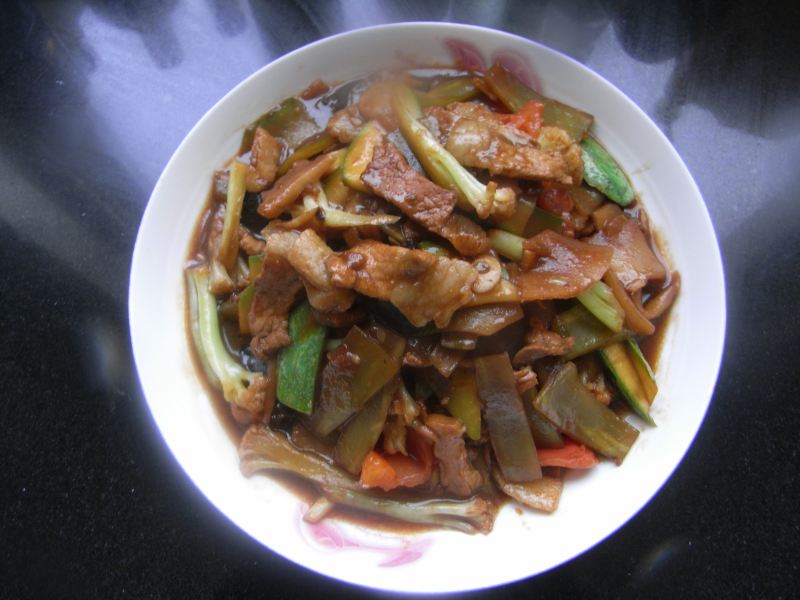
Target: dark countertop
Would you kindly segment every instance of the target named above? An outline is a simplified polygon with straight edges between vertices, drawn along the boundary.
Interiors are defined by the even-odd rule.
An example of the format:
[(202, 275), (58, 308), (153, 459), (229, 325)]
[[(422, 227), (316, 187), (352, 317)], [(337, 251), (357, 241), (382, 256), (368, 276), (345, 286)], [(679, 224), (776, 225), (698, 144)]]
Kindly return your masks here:
[(229, 522), (193, 487), (163, 443), (139, 390), (129, 347), (126, 300), (130, 259), (139, 220), (162, 167), (196, 120), (236, 83), (282, 53), (331, 33), (392, 20), (451, 20), (503, 28), (557, 48), (599, 72), (639, 104), (669, 136), (701, 187), (722, 247), (728, 291), (728, 334), (722, 371), (708, 416), (685, 460), (659, 494), (623, 529), (584, 555), (540, 577), (494, 590), (495, 598), (797, 597), (800, 538), (798, 466), (800, 318), (800, 168), (800, 10), (749, 2), (606, 3), (397, 1), (260, 3), (255, 1), (4, 2), (0, 11), (0, 259), (4, 275), (0, 300), (0, 377), (3, 432), (0, 441), (0, 597), (152, 598), (295, 597), (323, 591), (333, 597), (367, 596), (367, 592), (316, 577), (258, 545)]

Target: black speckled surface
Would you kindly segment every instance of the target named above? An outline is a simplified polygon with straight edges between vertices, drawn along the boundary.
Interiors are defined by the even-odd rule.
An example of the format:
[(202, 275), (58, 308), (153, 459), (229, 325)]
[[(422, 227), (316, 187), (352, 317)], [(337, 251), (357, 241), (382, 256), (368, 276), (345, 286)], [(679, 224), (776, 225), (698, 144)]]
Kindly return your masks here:
[(129, 264), (139, 219), (161, 169), (194, 122), (236, 83), (282, 53), (329, 34), (366, 25), (400, 20), (449, 20), (498, 27), (543, 42), (579, 60), (610, 80), (652, 116), (680, 152), (704, 194), (721, 244), (726, 271), (729, 317), (725, 359), (709, 414), (686, 459), (660, 493), (627, 526), (588, 553), (544, 575), (491, 591), (492, 597), (511, 598), (786, 598), (797, 597), (800, 535), (798, 467), (800, 295), (800, 10), (796, 3), (710, 2), (456, 2), (410, 1), (265, 3), (239, 0), (90, 2), (3, 2), (0, 6), (0, 369), (0, 597), (150, 598), (365, 597), (371, 593), (317, 577), (264, 549), (233, 526), (189, 482), (161, 439), (139, 390), (129, 348), (126, 302)]

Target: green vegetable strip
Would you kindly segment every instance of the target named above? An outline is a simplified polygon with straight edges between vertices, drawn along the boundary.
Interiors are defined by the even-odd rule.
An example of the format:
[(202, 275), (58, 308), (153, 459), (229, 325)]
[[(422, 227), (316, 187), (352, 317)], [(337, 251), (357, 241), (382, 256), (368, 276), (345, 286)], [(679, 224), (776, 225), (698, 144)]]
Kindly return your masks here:
[(619, 462), (623, 460), (638, 436), (639, 432), (601, 403), (597, 401), (589, 391), (580, 381), (574, 363), (568, 362), (551, 375), (546, 384), (534, 400), (534, 407), (556, 427), (570, 437), (594, 450)]
[(510, 112), (517, 112), (529, 101), (534, 100), (543, 104), (543, 124), (547, 126), (556, 126), (564, 129), (571, 138), (577, 142), (584, 138), (592, 124), (594, 118), (590, 114), (541, 95), (526, 86), (516, 79), (503, 66), (495, 64), (486, 73), (484, 80), (488, 87)]
[(370, 189), (361, 181), (361, 176), (371, 162), (375, 147), (384, 139), (384, 131), (376, 122), (370, 121), (363, 126), (355, 138), (348, 147), (345, 153), (341, 169), (342, 179), (346, 185), (358, 191), (371, 193)]
[(330, 361), (324, 368), (318, 401), (311, 415), (310, 426), (313, 432), (321, 437), (325, 437), (357, 411), (371, 397), (395, 376), (400, 369), (402, 354), (402, 349), (398, 352), (396, 346), (401, 346), (394, 338), (387, 337), (384, 344), (380, 344), (354, 325), (342, 343), (348, 352), (357, 356), (357, 363), (352, 370), (339, 369)]
[(500, 254), (518, 263), (522, 259), (524, 238), (502, 230), (496, 229), (492, 229), (488, 231), (488, 236), (492, 247)]
[(537, 206), (534, 210), (530, 218), (522, 235), (527, 238), (532, 237), (538, 233), (545, 230), (551, 230), (560, 233), (562, 229), (563, 219), (552, 213)]
[(227, 401), (238, 405), (241, 397), (258, 375), (245, 369), (229, 354), (222, 338), (217, 310), (216, 300), (209, 290), (209, 275), (207, 267), (197, 267), (187, 271), (190, 312), (194, 344), (206, 372), (213, 384), (221, 388)]
[(587, 138), (581, 142), (581, 152), (584, 165), (584, 181), (590, 186), (600, 191), (613, 201), (622, 206), (626, 206), (634, 200), (634, 192), (625, 174), (613, 158), (598, 142), (591, 138)]
[(536, 209), (534, 204), (527, 200), (520, 198), (517, 203), (514, 214), (506, 220), (497, 221), (497, 226), (501, 229), (512, 234), (519, 236), (524, 236), (531, 217)]
[(301, 101), (296, 98), (292, 97), (285, 100), (277, 107), (262, 115), (245, 130), (241, 144), (240, 153), (250, 150), (255, 134), (255, 130), (259, 127), (266, 129), (270, 134), (276, 137), (283, 137), (291, 126), (297, 121), (308, 117), (307, 111)]
[(622, 329), (625, 313), (609, 287), (600, 280), (590, 288), (576, 297), (593, 315), (610, 329), (615, 332), (620, 332)]
[(457, 417), (464, 423), (468, 437), (476, 441), (480, 439), (481, 433), (481, 405), (476, 382), (474, 372), (464, 368), (457, 368), (451, 376), (449, 397), (446, 407), (452, 416)]
[(654, 373), (642, 352), (637, 342), (632, 338), (628, 338), (627, 342), (628, 346), (628, 351), (634, 366), (636, 369), (645, 392), (648, 403), (652, 404), (658, 390)]
[(311, 414), (320, 362), (327, 332), (326, 328), (317, 323), (307, 302), (303, 302), (291, 313), (289, 321), (289, 334), (293, 342), (278, 353), (278, 374), (277, 397), (280, 402), (289, 407), (305, 414)]
[(453, 253), (445, 247), (439, 244), (432, 242), (426, 241), (418, 243), (417, 248), (419, 249), (435, 255), (447, 258), (453, 258)]
[(615, 333), (594, 317), (586, 308), (579, 304), (568, 310), (557, 315), (553, 324), (553, 329), (563, 337), (574, 337), (573, 348), (564, 356), (568, 361), (603, 347), (609, 344), (622, 340), (625, 336), (624, 332)]
[(293, 164), (299, 160), (309, 159), (314, 157), (333, 145), (337, 141), (326, 131), (313, 136), (302, 143), (280, 166), (277, 173), (279, 177), (285, 174), (290, 169)]
[(255, 293), (255, 288), (253, 284), (249, 284), (239, 296), (238, 301), (238, 319), (240, 332), (244, 335), (250, 335), (251, 333), (249, 325), (249, 313)]
[(385, 423), (389, 406), (396, 388), (396, 380), (387, 385), (370, 399), (363, 407), (348, 423), (337, 440), (333, 454), (335, 461), (341, 466), (354, 475), (359, 475), (365, 456), (373, 448), (380, 437)]
[(542, 475), (531, 431), (528, 425), (523, 406), (517, 390), (515, 377), (508, 355), (503, 353), (475, 358), (475, 368), (478, 391), (485, 408), (485, 418), (495, 456), (504, 477), (512, 482), (526, 482), (540, 479)]
[(453, 102), (461, 102), (466, 101), (474, 97), (478, 91), (474, 83), (473, 77), (467, 76), (463, 77), (453, 77), (435, 85), (426, 92), (416, 92), (422, 106), (445, 106)]
[(644, 420), (654, 427), (655, 423), (649, 413), (650, 403), (636, 369), (627, 350), (627, 345), (621, 341), (607, 346), (599, 351), (600, 357), (608, 369), (623, 396), (631, 408)]
[(238, 253), (238, 231), (245, 192), (245, 179), (247, 166), (235, 159), (231, 164), (227, 195), (226, 208), (218, 255), (218, 259), (229, 273), (235, 266)]
[(496, 204), (510, 204), (515, 202), (516, 196), (510, 188), (497, 189), (493, 192), (478, 180), (465, 168), (443, 147), (429, 130), (418, 120), (422, 115), (418, 101), (411, 90), (404, 86), (398, 86), (396, 94), (393, 99), (393, 109), (398, 120), (401, 133), (431, 179), (440, 186), (453, 190), (464, 203), (459, 204), (463, 208), (475, 211), (481, 218), (485, 218), (493, 212)]
[(564, 447), (564, 441), (558, 430), (534, 409), (534, 402), (537, 392), (535, 388), (525, 391), (522, 399), (524, 407), (536, 448), (560, 448)]

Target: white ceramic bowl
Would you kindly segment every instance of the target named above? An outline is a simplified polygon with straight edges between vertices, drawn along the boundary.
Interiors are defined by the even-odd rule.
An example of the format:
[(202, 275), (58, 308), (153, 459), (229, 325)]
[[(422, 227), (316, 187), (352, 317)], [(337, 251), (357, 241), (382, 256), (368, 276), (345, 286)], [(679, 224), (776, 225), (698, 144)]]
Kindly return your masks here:
[[(396, 591), (439, 592), (483, 588), (533, 576), (563, 563), (592, 547), (633, 517), (667, 480), (689, 447), (707, 411), (720, 364), (725, 328), (725, 304), (723, 274), (717, 242), (704, 202), (688, 170), (665, 136), (633, 102), (602, 78), (570, 58), (528, 40), (494, 30), (455, 24), (407, 23), (352, 31), (310, 44), (271, 63), (235, 87), (198, 122), (173, 155), (155, 187), (141, 223), (132, 261), (129, 301), (132, 344), (142, 387), (153, 415), (166, 442), (190, 478), (215, 506), (248, 534), (281, 555), (316, 572), (356, 584)], [(683, 288), (672, 317), (657, 376), (661, 388), (652, 410), (659, 427), (645, 430), (620, 468), (606, 462), (583, 477), (567, 480), (558, 512), (550, 516), (504, 507), (491, 534), (471, 536), (446, 530), (405, 535), (376, 532), (334, 521), (312, 528), (301, 522), (300, 500), (265, 475), (246, 479), (239, 473), (236, 449), (222, 427), (193, 370), (184, 323), (183, 267), (191, 234), (206, 197), (213, 171), (235, 152), (244, 126), (283, 98), (297, 93), (317, 77), (332, 81), (353, 79), (385, 64), (407, 50), (426, 62), (451, 63), (455, 55), (478, 66), (499, 59), (550, 96), (595, 114), (594, 132), (632, 177), (654, 224), (667, 241), (668, 253), (682, 276)]]

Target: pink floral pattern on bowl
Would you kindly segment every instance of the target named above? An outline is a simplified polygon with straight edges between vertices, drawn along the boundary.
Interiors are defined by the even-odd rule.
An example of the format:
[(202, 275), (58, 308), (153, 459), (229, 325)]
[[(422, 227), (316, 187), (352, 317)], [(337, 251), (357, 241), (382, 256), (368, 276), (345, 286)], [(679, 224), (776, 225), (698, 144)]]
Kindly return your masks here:
[(365, 540), (356, 540), (346, 534), (334, 521), (327, 519), (313, 524), (305, 522), (302, 518), (305, 508), (299, 515), (298, 524), (303, 538), (313, 547), (321, 551), (333, 552), (348, 551), (364, 551), (382, 556), (382, 560), (377, 565), (381, 567), (396, 567), (414, 562), (422, 558), (433, 542), (430, 538), (412, 539), (381, 535), (380, 538), (386, 542), (380, 544)]
[(455, 64), (461, 65), (465, 68), (475, 70), (483, 70), (496, 63), (500, 64), (510, 71), (518, 80), (537, 91), (541, 92), (541, 81), (530, 64), (521, 54), (509, 49), (500, 49), (493, 52), (490, 58), (486, 60), (480, 50), (471, 42), (458, 38), (447, 38), (443, 43)]

